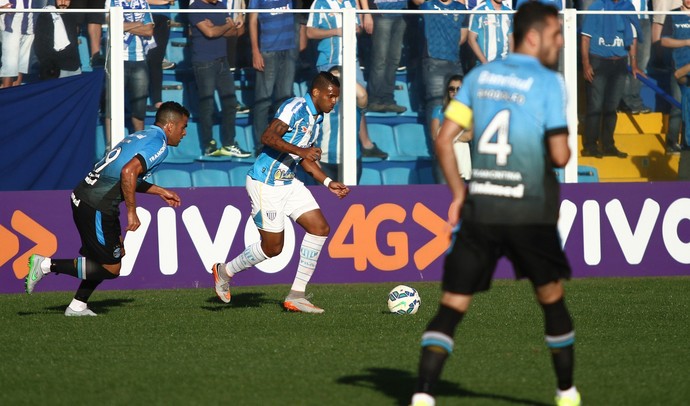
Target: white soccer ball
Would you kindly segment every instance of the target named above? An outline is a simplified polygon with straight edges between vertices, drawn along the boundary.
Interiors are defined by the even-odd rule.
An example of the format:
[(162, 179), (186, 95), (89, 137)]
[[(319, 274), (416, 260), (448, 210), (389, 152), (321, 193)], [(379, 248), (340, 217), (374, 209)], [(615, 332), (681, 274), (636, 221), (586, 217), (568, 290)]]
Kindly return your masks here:
[(391, 313), (402, 314), (415, 314), (418, 310), (421, 304), (421, 299), (416, 289), (405, 285), (398, 285), (389, 292), (388, 299), (388, 307)]

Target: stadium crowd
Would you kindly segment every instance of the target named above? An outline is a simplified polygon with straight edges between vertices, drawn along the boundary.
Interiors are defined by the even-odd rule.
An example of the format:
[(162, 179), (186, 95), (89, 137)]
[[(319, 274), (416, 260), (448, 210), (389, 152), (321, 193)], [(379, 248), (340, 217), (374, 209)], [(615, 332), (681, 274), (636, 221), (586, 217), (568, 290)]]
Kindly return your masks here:
[[(431, 156), (433, 112), (443, 106), (449, 77), (463, 76), (477, 66), (512, 53), (512, 14), (427, 14), (391, 13), (397, 10), (512, 11), (525, 1), (384, 0), (180, 0), (0, 0), (0, 10), (17, 10), (0, 14), (2, 49), (0, 76), (3, 88), (37, 80), (65, 77), (94, 69), (106, 64), (107, 19), (103, 12), (59, 13), (64, 8), (107, 9), (112, 6), (124, 7), (125, 89), (130, 132), (143, 129), (163, 101), (164, 89), (177, 86), (187, 93), (184, 101), (192, 112), (192, 126), (198, 127), (199, 156), (253, 158), (261, 151), (260, 136), (280, 104), (294, 95), (303, 96), (300, 86), (316, 73), (342, 65), (342, 24), (340, 16), (307, 11), (337, 7), (363, 10), (357, 20), (357, 81), (368, 93), (368, 105), (359, 116), (358, 135), (361, 159), (390, 160), (399, 155), (395, 145), (376, 145), (376, 134), (370, 135), (371, 124), (417, 123), (416, 131)], [(654, 108), (665, 113), (666, 152), (673, 155), (687, 148), (684, 122), (689, 119), (684, 55), (690, 50), (686, 42), (689, 35), (683, 27), (688, 17), (636, 14), (585, 14), (579, 16), (579, 72), (582, 106), (579, 111), (583, 137), (580, 157), (628, 157), (628, 153), (618, 148), (614, 135), (618, 113), (643, 114), (652, 111), (642, 96), (642, 81), (653, 73), (660, 87), (666, 89), (682, 108), (661, 103)], [(560, 9), (569, 8), (592, 11), (688, 10), (681, 1), (603, 0), (541, 0)], [(236, 124), (250, 126), (254, 138), (252, 147), (236, 142)], [(224, 13), (193, 14), (177, 13), (176, 9), (228, 10)], [(51, 13), (22, 13), (23, 8), (54, 8)], [(109, 135), (107, 103), (103, 103), (105, 133)], [(265, 9), (273, 12), (245, 14), (244, 9)], [(166, 9), (171, 13), (145, 13), (146, 9)], [(369, 14), (366, 10), (386, 10), (386, 14)], [(183, 44), (182, 57), (173, 54)], [(563, 69), (562, 58), (554, 69)], [(295, 9), (305, 13), (280, 12)]]

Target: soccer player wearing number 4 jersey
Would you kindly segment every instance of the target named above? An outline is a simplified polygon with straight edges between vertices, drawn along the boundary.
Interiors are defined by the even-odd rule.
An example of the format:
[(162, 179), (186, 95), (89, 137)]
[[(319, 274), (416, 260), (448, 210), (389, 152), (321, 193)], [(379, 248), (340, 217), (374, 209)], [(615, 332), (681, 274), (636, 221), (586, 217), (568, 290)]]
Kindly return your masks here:
[(251, 215), (262, 239), (247, 247), (243, 252), (228, 263), (218, 263), (212, 266), (216, 294), (224, 303), (229, 303), (231, 299), (229, 284), (233, 276), (269, 258), (279, 255), (283, 249), (285, 215), (289, 217), (307, 231), (300, 248), (300, 260), (290, 292), (283, 302), (284, 309), (291, 311), (323, 314), (324, 310), (312, 304), (305, 295), (306, 286), (314, 272), (320, 253), (330, 231), (329, 226), (312, 194), (294, 174), (298, 163), (305, 171), (339, 198), (344, 198), (349, 192), (349, 188), (341, 182), (334, 181), (320, 169), (318, 162), (323, 151), (314, 145), (319, 135), (324, 114), (332, 111), (340, 96), (340, 82), (332, 73), (320, 72), (313, 81), (308, 95), (289, 99), (282, 104), (271, 123), (261, 136), (261, 141), (264, 146), (256, 161), (248, 172), (246, 186), (251, 202)]
[(70, 275), (82, 280), (73, 300), (65, 311), (65, 316), (97, 316), (87, 305), (88, 298), (103, 280), (119, 277), (122, 258), (125, 254), (119, 219), (119, 204), (124, 200), (127, 211), (127, 231), (136, 231), (141, 224), (136, 211), (135, 192), (159, 195), (171, 207), (179, 207), (181, 202), (177, 193), (147, 182), (150, 175), (167, 158), (168, 146), (177, 146), (185, 135), (190, 112), (177, 102), (165, 102), (158, 109), (153, 126), (149, 129), (136, 132), (126, 137), (103, 157), (71, 193), (71, 206), (74, 220), (82, 242), (80, 253), (82, 257), (67, 259), (53, 259), (36, 254), (31, 255), (29, 262), (29, 271), (25, 281), (26, 292), (31, 295), (37, 283), (50, 273)]
[[(574, 350), (574, 330), (572, 320), (565, 303), (562, 279), (570, 278), (571, 270), (560, 244), (557, 228), (559, 192), (553, 166), (563, 167), (570, 158), (565, 110), (565, 92), (562, 76), (544, 67), (555, 64), (564, 41), (556, 8), (537, 2), (528, 2), (517, 10), (514, 20), (515, 54), (471, 70), (459, 93), (446, 109), (444, 122), (435, 143), (436, 152), (453, 197), (449, 207), (448, 222), (453, 227), (463, 221), (445, 261), (440, 308), (423, 334), (416, 392), (411, 399), (414, 406), (434, 404), (434, 389), (447, 358), (453, 350), (455, 330), (467, 312), (474, 294), (488, 289), (498, 260), (504, 255), (512, 262), (517, 278), (528, 277), (544, 314), (546, 346), (550, 349), (557, 382), (556, 405), (580, 406), (580, 395), (573, 384)], [(472, 156), (472, 178), (467, 189), (459, 173), (452, 143), (462, 129), (472, 128), (475, 139)]]

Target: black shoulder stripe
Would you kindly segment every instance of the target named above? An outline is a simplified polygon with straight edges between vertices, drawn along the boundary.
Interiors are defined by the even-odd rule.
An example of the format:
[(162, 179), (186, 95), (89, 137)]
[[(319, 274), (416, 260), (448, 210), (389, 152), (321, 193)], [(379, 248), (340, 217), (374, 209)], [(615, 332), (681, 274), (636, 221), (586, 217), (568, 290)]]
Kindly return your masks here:
[(554, 135), (559, 135), (563, 134), (568, 135), (568, 128), (566, 127), (560, 127), (562, 128), (557, 128), (546, 130), (545, 135), (547, 138)]

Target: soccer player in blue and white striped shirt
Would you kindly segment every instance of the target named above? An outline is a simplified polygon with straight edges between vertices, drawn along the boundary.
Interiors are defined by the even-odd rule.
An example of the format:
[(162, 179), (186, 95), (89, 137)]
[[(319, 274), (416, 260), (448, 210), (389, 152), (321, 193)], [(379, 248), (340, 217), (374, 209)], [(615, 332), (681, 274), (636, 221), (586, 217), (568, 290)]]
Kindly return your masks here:
[(340, 81), (329, 72), (320, 72), (313, 81), (308, 96), (292, 98), (283, 103), (261, 138), (263, 149), (248, 173), (246, 186), (251, 202), (251, 213), (261, 237), (260, 241), (249, 246), (238, 256), (227, 263), (217, 263), (212, 268), (217, 296), (227, 304), (231, 299), (229, 281), (236, 274), (272, 257), (279, 255), (283, 249), (285, 216), (288, 216), (305, 229), (306, 233), (301, 245), (299, 266), (289, 294), (282, 305), (289, 311), (323, 314), (324, 310), (312, 304), (305, 296), (306, 287), (315, 269), (317, 261), (330, 230), (329, 226), (312, 194), (294, 174), (299, 163), (306, 172), (340, 198), (344, 198), (350, 191), (347, 186), (326, 176), (317, 163), (323, 151), (315, 145), (324, 114), (332, 111), (340, 96)]

